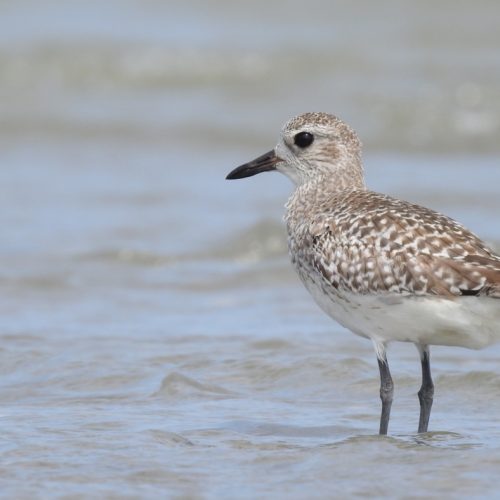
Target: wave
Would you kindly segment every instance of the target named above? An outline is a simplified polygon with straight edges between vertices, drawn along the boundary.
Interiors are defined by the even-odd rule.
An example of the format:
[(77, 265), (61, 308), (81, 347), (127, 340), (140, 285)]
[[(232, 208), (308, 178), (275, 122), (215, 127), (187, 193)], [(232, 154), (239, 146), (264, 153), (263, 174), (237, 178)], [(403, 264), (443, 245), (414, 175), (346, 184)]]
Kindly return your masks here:
[[(10, 50), (0, 49), (0, 73), (5, 105), (0, 122), (1, 133), (22, 137), (26, 133), (78, 137), (94, 136), (134, 137), (163, 142), (167, 136), (179, 141), (192, 142), (193, 137), (217, 136), (223, 141), (225, 136), (244, 142), (257, 136), (264, 142), (268, 131), (257, 125), (267, 122), (280, 124), (293, 113), (306, 110), (291, 107), (289, 99), (275, 99), (285, 89), (288, 98), (301, 93), (305, 74), (309, 93), (318, 96), (307, 105), (342, 114), (361, 134), (366, 146), (373, 150), (445, 152), (452, 150), (484, 153), (499, 152), (500, 109), (498, 87), (495, 79), (470, 80), (469, 74), (476, 72), (474, 56), (464, 59), (460, 74), (452, 88), (442, 67), (425, 63), (417, 57), (404, 62), (387, 59), (352, 48), (312, 46), (300, 49), (277, 44), (269, 50), (239, 49), (227, 45), (202, 47), (109, 41), (72, 41), (66, 44), (46, 42)], [(408, 82), (395, 79), (393, 75), (405, 70), (407, 64), (415, 73)], [(336, 68), (343, 68), (342, 77)]]

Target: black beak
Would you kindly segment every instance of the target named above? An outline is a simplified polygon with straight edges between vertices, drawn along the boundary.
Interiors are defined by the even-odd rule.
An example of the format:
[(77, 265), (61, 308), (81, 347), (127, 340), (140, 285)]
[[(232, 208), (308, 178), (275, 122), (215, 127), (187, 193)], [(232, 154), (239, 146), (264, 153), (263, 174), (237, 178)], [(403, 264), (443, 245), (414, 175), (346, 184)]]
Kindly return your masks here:
[(276, 155), (274, 149), (268, 152), (252, 161), (242, 165), (236, 168), (227, 175), (226, 179), (230, 180), (235, 179), (239, 179), (252, 176), (262, 172), (274, 170), (277, 169), (275, 165), (283, 160)]

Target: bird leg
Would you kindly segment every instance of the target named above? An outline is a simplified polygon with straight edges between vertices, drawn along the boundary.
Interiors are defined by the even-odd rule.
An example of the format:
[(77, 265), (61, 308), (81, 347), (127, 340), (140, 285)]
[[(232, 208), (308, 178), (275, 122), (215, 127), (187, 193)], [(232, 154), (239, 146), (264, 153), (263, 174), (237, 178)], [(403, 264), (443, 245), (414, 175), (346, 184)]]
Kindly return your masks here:
[(382, 409), (381, 413), (379, 434), (383, 436), (387, 434), (391, 408), (393, 397), (393, 391), (394, 387), (387, 360), (385, 353), (385, 347), (382, 353), (377, 352), (378, 363), (380, 374), (380, 396), (382, 403)]
[(420, 405), (420, 415), (418, 429), (418, 433), (422, 433), (427, 432), (430, 415), (433, 401), (434, 385), (431, 377), (430, 362), (430, 352), (428, 346), (424, 346), (418, 345), (417, 347), (420, 353), (422, 370), (422, 384), (418, 394)]

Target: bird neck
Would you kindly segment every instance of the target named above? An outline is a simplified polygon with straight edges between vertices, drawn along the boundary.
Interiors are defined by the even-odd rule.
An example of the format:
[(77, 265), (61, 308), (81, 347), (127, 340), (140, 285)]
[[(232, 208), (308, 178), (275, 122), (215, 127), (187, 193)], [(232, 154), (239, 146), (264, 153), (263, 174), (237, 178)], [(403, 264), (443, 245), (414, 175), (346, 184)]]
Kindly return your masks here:
[(364, 171), (360, 153), (354, 153), (339, 157), (333, 164), (330, 157), (325, 159), (321, 158), (316, 158), (316, 163), (306, 170), (309, 175), (304, 175), (296, 187), (306, 184), (311, 185), (305, 189), (314, 190), (321, 190), (328, 187), (329, 193), (355, 189), (366, 189), (364, 178)]
[(366, 190), (363, 168), (361, 162), (355, 164), (351, 163), (347, 165), (336, 165), (334, 169), (327, 171), (319, 172), (313, 177), (309, 179), (300, 186), (297, 186), (297, 189), (302, 188), (306, 191), (313, 192), (317, 192), (326, 191), (331, 194), (348, 190)]
[(306, 182), (299, 185), (292, 194), (285, 206), (286, 210), (285, 219), (289, 228), (300, 226), (310, 220), (311, 216), (329, 209), (335, 206), (336, 200), (344, 199), (344, 194), (354, 191), (366, 191), (362, 169), (359, 176), (353, 177), (351, 170), (349, 176), (325, 175), (318, 175)]

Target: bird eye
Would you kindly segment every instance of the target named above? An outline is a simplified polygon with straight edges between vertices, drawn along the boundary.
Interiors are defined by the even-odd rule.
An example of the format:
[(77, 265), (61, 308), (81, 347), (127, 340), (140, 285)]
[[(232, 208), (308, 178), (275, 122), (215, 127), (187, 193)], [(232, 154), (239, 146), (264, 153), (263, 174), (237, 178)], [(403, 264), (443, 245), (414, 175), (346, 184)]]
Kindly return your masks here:
[(298, 132), (294, 137), (294, 143), (300, 148), (305, 148), (309, 146), (313, 143), (314, 139), (314, 135), (308, 132)]

